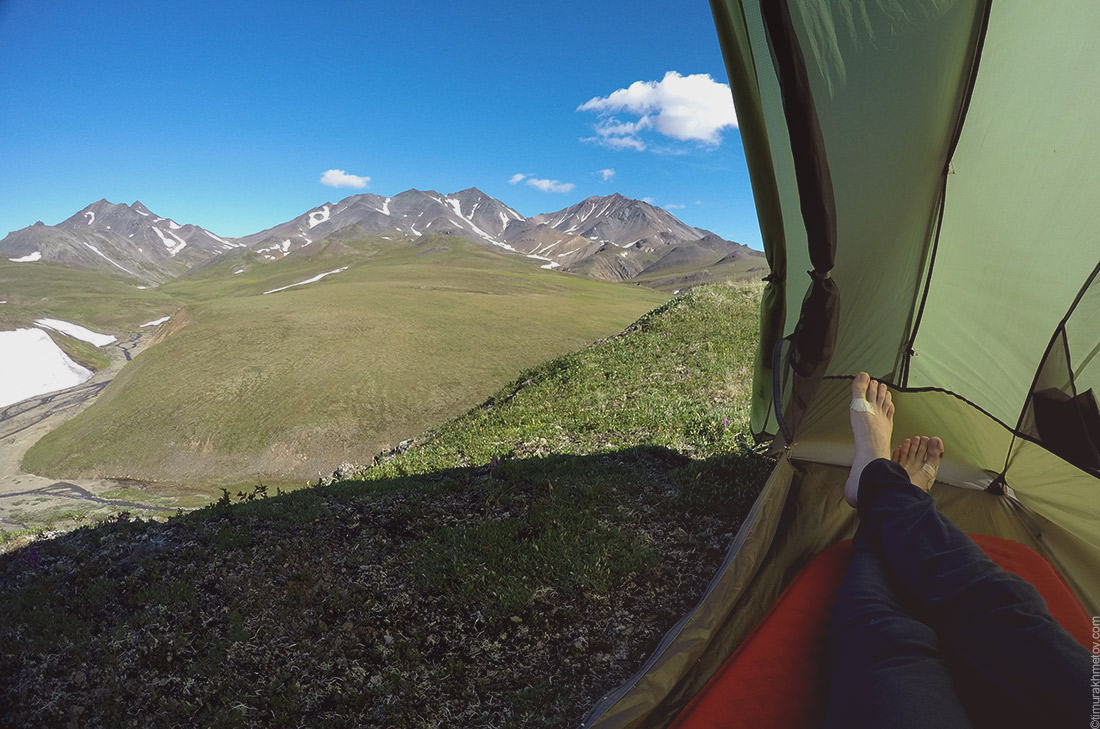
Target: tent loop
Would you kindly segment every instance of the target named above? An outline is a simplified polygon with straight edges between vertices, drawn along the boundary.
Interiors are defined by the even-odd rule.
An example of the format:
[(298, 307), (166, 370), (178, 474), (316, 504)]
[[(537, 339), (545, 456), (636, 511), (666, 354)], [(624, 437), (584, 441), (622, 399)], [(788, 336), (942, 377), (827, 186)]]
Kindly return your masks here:
[(807, 272), (813, 280), (818, 281), (822, 281), (827, 280), (831, 278), (831, 269), (829, 270), (820, 271), (816, 270), (812, 270)]
[(985, 489), (986, 492), (994, 495), (1005, 495), (1006, 489), (1005, 473), (1003, 471), (994, 478), (994, 479)]

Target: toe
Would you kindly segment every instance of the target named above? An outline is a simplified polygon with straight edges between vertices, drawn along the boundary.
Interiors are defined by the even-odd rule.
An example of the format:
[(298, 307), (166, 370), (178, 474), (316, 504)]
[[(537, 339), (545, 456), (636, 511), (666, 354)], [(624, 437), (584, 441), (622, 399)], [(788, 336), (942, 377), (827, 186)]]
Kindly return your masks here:
[(911, 457), (911, 439), (906, 438), (899, 447), (901, 452), (901, 459), (899, 462), (904, 465), (904, 464), (908, 463)]
[(885, 383), (877, 383), (877, 390), (875, 394), (875, 401), (876, 405), (880, 406), (884, 409), (889, 402), (890, 396), (888, 387)]
[(900, 445), (894, 449), (891, 456), (891, 460), (895, 462), (900, 464), (902, 461), (902, 448)]
[(870, 376), (865, 372), (861, 372), (853, 379), (852, 386), (852, 393), (853, 399), (866, 399), (868, 389), (870, 382)]
[(927, 454), (927, 450), (930, 438), (922, 436), (914, 439), (915, 453), (914, 462), (921, 463), (925, 461)]
[(927, 452), (929, 459), (936, 460), (942, 459), (944, 452), (944, 445), (942, 441), (939, 437), (932, 437), (929, 441)]

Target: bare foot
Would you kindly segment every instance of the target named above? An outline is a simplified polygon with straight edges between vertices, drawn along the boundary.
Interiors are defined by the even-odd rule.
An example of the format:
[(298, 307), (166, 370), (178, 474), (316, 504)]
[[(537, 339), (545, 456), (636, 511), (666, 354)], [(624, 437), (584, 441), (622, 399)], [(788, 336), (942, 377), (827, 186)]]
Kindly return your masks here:
[(850, 417), (855, 445), (855, 451), (851, 471), (844, 488), (844, 498), (854, 508), (857, 502), (859, 479), (864, 468), (872, 461), (879, 458), (889, 458), (894, 409), (888, 387), (871, 379), (867, 373), (861, 372), (854, 379), (852, 385), (852, 401), (850, 407)]
[(935, 480), (938, 468), (944, 454), (944, 446), (942, 440), (938, 437), (915, 436), (906, 439), (895, 449), (891, 459), (900, 464), (907, 472), (912, 483), (927, 493)]

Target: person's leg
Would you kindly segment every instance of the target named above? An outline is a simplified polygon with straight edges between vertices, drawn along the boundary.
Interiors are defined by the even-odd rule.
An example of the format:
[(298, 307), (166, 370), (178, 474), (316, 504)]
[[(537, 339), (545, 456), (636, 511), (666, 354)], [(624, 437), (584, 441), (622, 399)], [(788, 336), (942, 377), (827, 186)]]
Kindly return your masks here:
[[(845, 495), (856, 504), (862, 527), (899, 588), (925, 608), (953, 662), (985, 686), (995, 688), (1007, 702), (1015, 702), (1053, 726), (1085, 726), (1091, 709), (1089, 690), (1091, 655), (1049, 616), (1044, 600), (1028, 582), (999, 568), (963, 531), (937, 512), (927, 490), (933, 478), (915, 477), (924, 488), (916, 486), (911, 478), (926, 462), (934, 468), (942, 454), (942, 443), (938, 453), (916, 453), (908, 468), (889, 460), (889, 437), (894, 407), (871, 382), (864, 372), (853, 383), (852, 421), (857, 453)], [(859, 398), (870, 404), (857, 406)]]
[(1089, 699), (1090, 655), (1050, 616), (1044, 600), (1028, 582), (996, 565), (964, 532), (937, 511), (929, 494), (912, 484), (904, 468), (886, 459), (875, 460), (864, 469), (858, 496), (860, 518), (901, 588), (921, 603), (941, 637), (947, 651), (956, 663), (980, 684), (997, 688), (1006, 701), (1018, 703), (1053, 726), (1085, 726), (1091, 706)]
[[(970, 727), (953, 685), (947, 664), (934, 631), (915, 617), (899, 599), (893, 581), (862, 525), (853, 542), (853, 556), (840, 590), (830, 623), (829, 646), (831, 681), (826, 728), (885, 727)], [(856, 449), (852, 473), (845, 487), (845, 497), (854, 507), (863, 466), (889, 448), (892, 425), (893, 407), (889, 391), (862, 375), (853, 397), (852, 420)]]
[(831, 684), (825, 729), (925, 729), (929, 727), (948, 729), (969, 729), (971, 725), (956, 693), (945, 657), (941, 652), (937, 635), (931, 628), (913, 617), (900, 602), (879, 556), (857, 535), (852, 559), (845, 576), (830, 623), (829, 646)]

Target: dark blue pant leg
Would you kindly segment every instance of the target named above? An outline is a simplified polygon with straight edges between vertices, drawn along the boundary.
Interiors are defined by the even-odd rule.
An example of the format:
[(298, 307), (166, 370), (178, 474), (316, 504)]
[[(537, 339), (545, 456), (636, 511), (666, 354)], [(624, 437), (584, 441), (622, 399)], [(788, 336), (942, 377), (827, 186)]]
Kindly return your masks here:
[(899, 599), (881, 559), (876, 552), (866, 547), (866, 540), (857, 535), (854, 552), (839, 593), (830, 624), (829, 645), (831, 682), (826, 729), (971, 729), (966, 713), (955, 691), (948, 666), (935, 631), (912, 616)]
[(936, 511), (932, 497), (911, 484), (904, 469), (887, 459), (879, 459), (866, 466), (860, 480), (858, 507), (861, 523), (899, 590), (916, 600), (939, 635), (952, 665), (1008, 703), (1015, 703), (1032, 716), (1042, 718), (1042, 727), (1088, 727), (1091, 704), (1090, 687), (1091, 655), (1050, 616), (1044, 600), (1028, 582), (1000, 568), (959, 528)]

